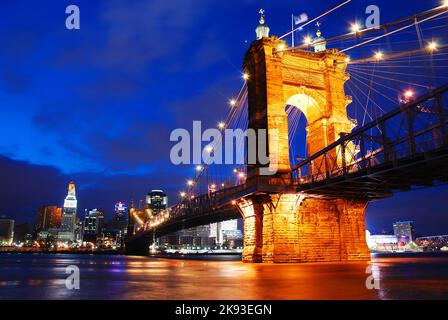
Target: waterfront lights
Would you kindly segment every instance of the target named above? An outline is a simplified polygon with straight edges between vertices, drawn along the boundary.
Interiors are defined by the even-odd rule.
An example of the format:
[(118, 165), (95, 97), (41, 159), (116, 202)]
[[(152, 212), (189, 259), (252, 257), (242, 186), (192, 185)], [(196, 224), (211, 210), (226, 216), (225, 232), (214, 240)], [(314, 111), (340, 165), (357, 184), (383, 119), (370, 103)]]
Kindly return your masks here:
[(384, 55), (385, 54), (381, 51), (377, 51), (379, 52), (376, 52), (374, 56), (375, 58), (375, 59), (379, 60), (383, 59)]
[(250, 76), (248, 75), (250, 74), (245, 73), (243, 74), (243, 78), (246, 82), (248, 80)]
[(237, 103), (238, 102), (234, 99), (231, 99), (229, 103), (231, 107), (235, 107)]
[(220, 129), (224, 129), (225, 127), (225, 123), (224, 122), (220, 122), (218, 125), (219, 130)]
[(306, 45), (310, 45), (312, 42), (312, 40), (310, 36), (306, 36), (305, 38), (304, 36), (303, 43)]
[(358, 33), (361, 29), (361, 25), (359, 23), (355, 22), (356, 23), (351, 24), (351, 32), (356, 33)]
[(429, 43), (428, 42), (427, 48), (429, 51), (433, 51), (437, 50), (438, 46), (437, 42), (433, 41)]

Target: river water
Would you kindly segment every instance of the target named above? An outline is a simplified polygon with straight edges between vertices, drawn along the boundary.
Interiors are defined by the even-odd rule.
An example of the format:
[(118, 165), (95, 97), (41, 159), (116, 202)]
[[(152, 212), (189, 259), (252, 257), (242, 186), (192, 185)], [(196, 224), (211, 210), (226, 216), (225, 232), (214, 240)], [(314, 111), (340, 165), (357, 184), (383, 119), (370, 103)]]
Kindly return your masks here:
[[(448, 254), (428, 254), (385, 256), (373, 256), (371, 264), (365, 263), (284, 264), (280, 265), (266, 264), (242, 264), (238, 256), (218, 257), (204, 257), (199, 260), (96, 255), (5, 254), (0, 254), (0, 299), (99, 299), (103, 300), (118, 299), (207, 299), (230, 300), (267, 299), (448, 299)], [(77, 266), (80, 271), (80, 290), (68, 290), (66, 286), (66, 266)], [(374, 276), (379, 282), (379, 290), (366, 288), (366, 281), (369, 276), (366, 271), (370, 265)], [(367, 282), (373, 283), (371, 277)]]

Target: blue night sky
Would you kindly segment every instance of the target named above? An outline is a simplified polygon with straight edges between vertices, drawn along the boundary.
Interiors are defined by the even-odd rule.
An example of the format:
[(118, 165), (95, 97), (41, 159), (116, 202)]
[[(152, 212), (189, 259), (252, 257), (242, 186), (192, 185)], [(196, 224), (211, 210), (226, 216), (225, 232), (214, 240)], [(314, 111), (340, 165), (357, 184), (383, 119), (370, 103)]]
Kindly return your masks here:
[[(68, 184), (72, 179), (77, 184), (80, 214), (85, 208), (103, 207), (110, 216), (115, 202), (142, 199), (150, 189), (161, 188), (168, 192), (173, 202), (185, 181), (194, 171), (191, 166), (173, 166), (169, 159), (169, 134), (175, 128), (191, 128), (192, 120), (203, 120), (203, 126), (214, 127), (228, 112), (228, 102), (237, 92), (241, 85), (241, 65), (244, 54), (255, 35), (254, 30), (258, 23), (258, 9), (266, 8), (267, 21), (273, 35), (281, 35), (291, 29), (291, 14), (306, 12), (311, 18), (338, 4), (340, 0), (323, 1), (309, 0), (230, 0), (226, 1), (208, 0), (107, 0), (92, 1), (16, 0), (2, 2), (0, 13), (0, 137), (0, 195), (2, 203), (1, 213), (14, 218), (19, 222), (34, 223), (36, 212), (40, 206), (49, 204), (62, 205)], [(446, 204), (447, 187), (398, 194), (394, 198), (370, 204), (367, 214), (368, 229), (389, 231), (396, 220), (415, 220), (418, 232), (425, 234), (448, 233), (448, 222)], [(327, 37), (346, 33), (350, 23), (357, 19), (363, 20), (366, 16), (364, 12), (367, 5), (376, 4), (381, 7), (382, 22), (395, 20), (438, 6), (439, 0), (414, 0), (374, 1), (355, 0), (350, 4), (322, 20), (322, 30)], [(81, 30), (66, 30), (65, 25), (65, 7), (71, 4), (77, 4), (81, 11)]]

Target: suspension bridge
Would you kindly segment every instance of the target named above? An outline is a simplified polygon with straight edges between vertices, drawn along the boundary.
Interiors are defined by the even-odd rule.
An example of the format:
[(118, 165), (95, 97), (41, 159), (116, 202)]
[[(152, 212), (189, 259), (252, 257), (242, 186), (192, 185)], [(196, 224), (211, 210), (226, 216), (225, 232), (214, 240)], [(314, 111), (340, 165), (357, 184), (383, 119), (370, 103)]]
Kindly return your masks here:
[[(268, 165), (276, 174), (263, 176), (264, 165), (258, 162), (237, 166), (206, 164), (195, 166), (196, 176), (187, 181), (187, 190), (180, 192), (181, 202), (158, 215), (130, 208), (130, 226), (126, 248), (127, 254), (147, 254), (149, 245), (154, 238), (188, 228), (242, 217), (244, 224), (243, 262), (304, 262), (369, 260), (370, 256), (365, 237), (365, 210), (369, 202), (393, 196), (397, 193), (446, 183), (448, 179), (448, 110), (446, 106), (447, 78), (445, 70), (448, 51), (442, 37), (447, 31), (448, 3), (420, 13), (384, 24), (374, 29), (363, 29), (355, 23), (349, 33), (325, 39), (318, 27), (315, 38), (305, 37), (300, 45), (290, 48), (285, 40), (291, 31), (280, 37), (270, 36), (263, 12), (257, 31), (257, 40), (252, 43), (243, 60), (243, 85), (236, 98), (231, 99), (228, 118), (219, 124), (219, 129), (264, 129), (272, 133), (266, 136)], [(213, 141), (206, 148), (210, 158), (222, 141)], [(248, 145), (242, 139), (234, 149), (247, 151)], [(317, 17), (320, 18), (351, 2), (347, 1)]]

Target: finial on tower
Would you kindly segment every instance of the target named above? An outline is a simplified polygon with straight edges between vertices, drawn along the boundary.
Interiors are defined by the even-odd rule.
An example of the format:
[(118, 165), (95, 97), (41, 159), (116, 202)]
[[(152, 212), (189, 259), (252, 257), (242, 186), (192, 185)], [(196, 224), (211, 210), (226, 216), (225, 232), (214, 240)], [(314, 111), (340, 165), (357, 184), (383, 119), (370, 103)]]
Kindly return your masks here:
[(257, 40), (259, 40), (265, 37), (269, 37), (270, 28), (265, 24), (265, 11), (264, 9), (260, 9), (259, 12), (260, 16), (259, 25), (256, 29)]
[(316, 23), (317, 28), (316, 35), (317, 37), (313, 40), (312, 45), (313, 43), (315, 52), (319, 52), (327, 50), (326, 49), (326, 42), (325, 38), (322, 37), (322, 33), (320, 29), (321, 23), (319, 22)]
[(322, 33), (320, 29), (321, 23), (319, 22), (316, 23), (317, 28), (317, 32), (316, 33), (317, 37), (321, 37), (322, 35)]
[(259, 23), (262, 25), (265, 23), (265, 11), (262, 7), (259, 11), (260, 17)]

